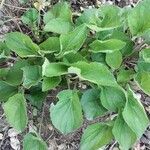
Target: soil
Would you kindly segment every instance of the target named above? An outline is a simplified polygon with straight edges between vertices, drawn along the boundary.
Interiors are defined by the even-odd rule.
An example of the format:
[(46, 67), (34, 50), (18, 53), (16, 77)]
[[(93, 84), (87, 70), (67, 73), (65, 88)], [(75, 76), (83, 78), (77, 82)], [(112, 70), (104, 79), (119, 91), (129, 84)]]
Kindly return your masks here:
[[(79, 129), (73, 133), (67, 135), (63, 135), (53, 127), (50, 121), (49, 114), (49, 107), (56, 99), (56, 94), (62, 89), (58, 88), (50, 92), (41, 109), (39, 110), (34, 108), (28, 103), (28, 108), (29, 124), (27, 130), (20, 134), (13, 130), (8, 124), (5, 119), (5, 116), (2, 108), (2, 104), (0, 104), (0, 150), (22, 150), (22, 144), (23, 136), (29, 131), (37, 131), (41, 136), (47, 143), (49, 150), (79, 150), (79, 145), (82, 133), (86, 126), (94, 122), (100, 122), (106, 120), (110, 118), (112, 119), (116, 114), (106, 114), (105, 116), (98, 118), (92, 122), (85, 120), (83, 126)], [(31, 32), (29, 28), (23, 25), (19, 19), (22, 13), (29, 7), (31, 7), (32, 1), (26, 5), (20, 5), (17, 0), (5, 0), (3, 7), (0, 12), (0, 21), (5, 21), (5, 24), (0, 26), (0, 39), (2, 39), (7, 32), (14, 31), (19, 31), (32, 36)], [(109, 3), (117, 5), (120, 7), (123, 7), (129, 5), (132, 7), (139, 1), (135, 0), (113, 0), (109, 1), (105, 0), (70, 0), (71, 5), (74, 12), (81, 12), (83, 8), (96, 7), (101, 3)], [(135, 145), (133, 149), (136, 150), (150, 150), (150, 126), (148, 128), (142, 137)], [(137, 94), (139, 95), (147, 113), (150, 117), (150, 97), (147, 96), (133, 85), (134, 88)], [(107, 150), (119, 150), (118, 145), (114, 140), (108, 145), (107, 145), (102, 149)], [(51, 3), (53, 5), (59, 0), (52, 0)], [(16, 145), (12, 144), (15, 143)]]

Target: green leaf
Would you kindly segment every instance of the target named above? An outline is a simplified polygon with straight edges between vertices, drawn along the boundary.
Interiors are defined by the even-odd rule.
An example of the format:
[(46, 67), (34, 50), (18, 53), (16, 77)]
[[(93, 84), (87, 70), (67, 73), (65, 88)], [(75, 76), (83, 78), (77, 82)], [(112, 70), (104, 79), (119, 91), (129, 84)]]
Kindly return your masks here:
[(102, 106), (100, 99), (100, 91), (95, 89), (89, 89), (85, 91), (82, 96), (81, 101), (82, 107), (85, 115), (88, 120), (92, 120), (97, 117), (100, 116), (104, 115), (105, 114), (107, 110)]
[(20, 69), (22, 68), (27, 65), (28, 65), (27, 61), (25, 60), (20, 60), (16, 62), (15, 63), (10, 69), (6, 77), (5, 82), (9, 83), (11, 85), (16, 86), (21, 84), (23, 80), (23, 71)]
[(23, 142), (23, 150), (47, 150), (48, 148), (45, 142), (38, 136), (34, 133), (27, 133), (29, 134), (25, 135)]
[(86, 80), (96, 84), (98, 85), (109, 86), (117, 86), (117, 84), (113, 75), (104, 64), (99, 63), (95, 62), (89, 63), (84, 62), (80, 61), (82, 62), (78, 62), (72, 65), (73, 66), (68, 69), (69, 74), (70, 73), (73, 73), (78, 75), (82, 80)]
[(3, 81), (0, 80), (0, 101), (7, 101), (9, 98), (10, 97), (17, 93), (17, 89), (18, 91), (17, 87), (12, 86)]
[(41, 109), (44, 101), (46, 99), (47, 93), (43, 92), (40, 85), (38, 85), (33, 87), (32, 87), (29, 89), (30, 93), (25, 95), (26, 99), (29, 100), (31, 104), (39, 109)]
[(45, 24), (44, 31), (48, 32), (52, 32), (60, 34), (65, 34), (72, 30), (73, 28), (72, 24), (70, 22), (64, 21), (64, 20), (60, 18), (58, 18), (50, 20), (46, 25)]
[(110, 39), (108, 40), (103, 41), (97, 40), (96, 40), (90, 44), (91, 49), (93, 50), (90, 50), (94, 53), (100, 53), (98, 52), (107, 53), (111, 53), (117, 51), (118, 51), (124, 47), (126, 43), (120, 40), (114, 39)]
[(8, 73), (9, 69), (7, 68), (0, 68), (0, 79), (3, 78), (5, 78)]
[(100, 13), (101, 13), (102, 17), (103, 18), (101, 23), (100, 26), (101, 28), (106, 30), (107, 29), (111, 29), (116, 28), (122, 25), (121, 18), (120, 10), (122, 10), (118, 7), (113, 5), (104, 5), (103, 7), (102, 5), (99, 9)]
[(107, 144), (111, 141), (113, 137), (112, 132), (112, 127), (106, 124), (101, 124), (98, 123), (88, 126), (86, 130), (85, 130), (83, 135), (82, 136), (80, 146), (80, 150), (96, 150), (103, 146)]
[(84, 11), (78, 19), (77, 17), (77, 24), (81, 24), (85, 23), (90, 24), (97, 25), (97, 22), (101, 19), (99, 17), (100, 15), (98, 9), (94, 8), (90, 9), (88, 9), (84, 10)]
[(139, 36), (147, 32), (150, 28), (150, 19), (149, 15), (150, 9), (149, 4), (150, 6), (150, 2), (149, 0), (145, 0), (141, 2), (136, 6), (136, 7), (132, 9), (128, 15), (128, 23), (130, 30), (132, 34), (133, 35), (138, 36), (139, 34)]
[(23, 72), (23, 86), (28, 89), (32, 86), (37, 85), (40, 80), (41, 80), (42, 76), (42, 70), (40, 66), (35, 66), (37, 65), (33, 66), (26, 66), (22, 68)]
[(118, 73), (117, 76), (117, 82), (122, 83), (126, 83), (124, 84), (128, 83), (131, 79), (133, 79), (135, 73), (133, 69), (129, 69), (127, 70), (123, 68), (121, 68)]
[(21, 19), (23, 23), (28, 25), (31, 26), (32, 26), (37, 22), (39, 13), (35, 8), (31, 8), (25, 12), (21, 17)]
[(114, 124), (113, 129), (112, 131), (115, 138), (118, 142), (120, 146), (120, 149), (123, 150), (129, 150), (134, 143), (135, 143), (137, 138), (136, 139), (136, 134), (132, 131), (124, 120), (122, 116), (122, 114), (119, 114)]
[(70, 53), (66, 54), (63, 58), (63, 61), (66, 63), (70, 64), (75, 63), (79, 61), (87, 61), (85, 57), (84, 57), (79, 53), (73, 54), (75, 53)]
[(87, 37), (87, 28), (84, 24), (82, 25), (81, 25), (77, 27), (72, 31), (67, 34), (64, 34), (60, 36), (61, 51), (60, 54), (66, 54), (72, 52), (76, 53), (82, 46), (85, 41)]
[(38, 52), (40, 50), (38, 46), (34, 43), (32, 41), (27, 35), (17, 32), (10, 32), (12, 33), (8, 33), (6, 36), (6, 41), (7, 47), (16, 53), (21, 57), (34, 57), (39, 55)]
[(60, 2), (56, 4), (52, 7), (52, 8), (51, 10), (44, 14), (44, 23), (48, 23), (51, 19), (59, 18), (63, 19), (63, 20), (68, 22), (72, 22), (72, 13), (69, 5), (65, 2)]
[(150, 63), (150, 48), (146, 48), (146, 49), (141, 50), (140, 54), (141, 56), (144, 60), (146, 62)]
[(68, 66), (63, 63), (59, 62), (60, 63), (48, 63), (50, 62), (46, 59), (42, 67), (42, 75), (48, 77), (53, 77), (60, 76), (66, 74), (67, 74), (68, 68)]
[(128, 99), (126, 103), (125, 107), (123, 111), (123, 117), (125, 121), (132, 130), (134, 131), (138, 138), (140, 138), (146, 129), (149, 123), (149, 120), (147, 116), (143, 106), (142, 105), (140, 101), (133, 92), (130, 88), (129, 86), (127, 91), (128, 97)]
[(135, 80), (137, 84), (144, 92), (150, 96), (150, 72), (141, 71), (143, 72), (139, 71), (136, 75)]
[(129, 37), (124, 33), (120, 31), (116, 30), (112, 31), (114, 32), (109, 36), (109, 38), (114, 39), (114, 38), (122, 41), (126, 43), (126, 45), (121, 49), (120, 50), (123, 56), (127, 56), (131, 54), (132, 54), (132, 52), (134, 48), (133, 45), (134, 47), (134, 43), (130, 37)]
[(47, 54), (55, 52), (59, 52), (60, 50), (60, 42), (58, 37), (49, 37), (46, 41), (42, 42), (39, 46), (40, 47), (40, 51), (44, 53), (45, 54)]
[(106, 63), (113, 69), (117, 69), (121, 66), (122, 60), (122, 55), (120, 51), (116, 51), (112, 53), (107, 53), (106, 56)]
[(119, 88), (121, 89), (113, 87), (102, 87), (101, 91), (100, 98), (101, 101), (103, 106), (107, 109), (111, 111), (116, 112), (120, 109), (123, 108), (126, 102), (125, 92), (124, 94), (123, 89)]
[(75, 130), (81, 126), (83, 122), (82, 110), (78, 95), (76, 91), (68, 90), (63, 90), (65, 91), (61, 91), (57, 96), (59, 100), (56, 105), (52, 106), (51, 106), (50, 110), (50, 114), (53, 125), (59, 130), (63, 133), (66, 134), (71, 132)]
[(5, 114), (7, 119), (11, 126), (15, 128), (15, 129), (19, 131), (23, 131), (26, 128), (28, 120), (27, 116), (26, 101), (23, 95), (19, 93), (9, 98), (9, 100), (3, 105), (4, 111)]
[(22, 4), (24, 4), (30, 1), (28, 0), (20, 0), (18, 1)]
[(47, 91), (53, 89), (57, 86), (58, 86), (61, 81), (61, 78), (59, 77), (44, 77), (42, 84), (42, 91)]

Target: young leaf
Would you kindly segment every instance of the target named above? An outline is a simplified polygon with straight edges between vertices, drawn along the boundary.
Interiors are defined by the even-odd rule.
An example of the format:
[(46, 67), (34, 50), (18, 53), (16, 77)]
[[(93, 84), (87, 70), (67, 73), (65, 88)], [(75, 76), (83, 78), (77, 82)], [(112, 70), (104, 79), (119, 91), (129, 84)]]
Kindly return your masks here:
[(140, 71), (136, 74), (135, 80), (137, 84), (146, 94), (150, 95), (150, 72)]
[(120, 109), (123, 108), (126, 102), (126, 98), (124, 93), (121, 89), (113, 87), (102, 87), (100, 97), (102, 104), (105, 108), (111, 111), (116, 112)]
[(60, 36), (61, 51), (60, 54), (66, 54), (71, 52), (75, 52), (74, 53), (78, 51), (82, 46), (87, 36), (87, 28), (84, 24), (82, 25), (81, 25), (77, 27), (72, 31), (67, 34), (64, 34)]
[(32, 150), (30, 149), (35, 150), (47, 150), (48, 148), (45, 142), (38, 136), (34, 133), (27, 133), (29, 134), (25, 135), (23, 142), (23, 150)]
[(72, 24), (70, 22), (64, 21), (64, 20), (60, 18), (58, 18), (50, 20), (46, 25), (45, 24), (44, 31), (48, 32), (52, 32), (60, 34), (65, 34), (72, 30), (73, 28)]
[(44, 77), (42, 84), (42, 91), (47, 91), (52, 89), (56, 87), (56, 85), (57, 87), (60, 82), (61, 82), (61, 78), (59, 77)]
[(7, 101), (9, 98), (10, 97), (17, 93), (18, 90), (17, 87), (13, 86), (10, 85), (5, 82), (0, 80), (0, 101)]
[(37, 65), (33, 66), (26, 66), (22, 68), (23, 72), (23, 86), (28, 89), (32, 86), (37, 85), (40, 80), (41, 80), (42, 76), (42, 70), (40, 66), (35, 66)]
[(97, 117), (105, 114), (107, 110), (103, 107), (100, 101), (100, 95), (99, 97), (100, 92), (99, 90), (93, 89), (89, 89), (83, 93), (81, 100), (82, 107), (85, 115), (88, 120), (92, 120)]
[(21, 57), (34, 57), (39, 55), (38, 52), (41, 49), (34, 43), (33, 43), (31, 39), (27, 35), (17, 32), (10, 32), (12, 33), (8, 33), (6, 36), (6, 41), (7, 47), (16, 53)]
[(23, 131), (26, 128), (28, 120), (27, 116), (26, 101), (23, 95), (19, 93), (9, 98), (9, 100), (3, 105), (4, 111), (5, 114), (7, 119), (11, 126), (15, 128), (15, 129), (19, 131)]
[(140, 54), (141, 56), (144, 60), (146, 62), (150, 63), (150, 48), (145, 48), (147, 49), (143, 49)]
[(82, 80), (86, 80), (90, 82), (94, 83), (98, 85), (109, 86), (117, 86), (117, 84), (113, 75), (104, 64), (99, 63), (95, 62), (89, 63), (84, 62), (80, 61), (82, 62), (78, 62), (72, 65), (73, 66), (68, 69), (68, 70), (69, 73), (73, 73), (78, 75)]
[(15, 63), (10, 69), (6, 77), (5, 82), (6, 82), (14, 86), (20, 85), (22, 83), (23, 77), (23, 71), (20, 69), (22, 68), (27, 65), (28, 65), (28, 64), (26, 60), (20, 60), (16, 62)]
[(88, 126), (86, 130), (85, 130), (83, 135), (82, 136), (80, 146), (80, 150), (96, 150), (103, 146), (107, 144), (111, 141), (113, 137), (112, 132), (112, 127), (106, 124), (101, 124), (98, 123)]
[(28, 25), (31, 26), (32, 26), (37, 22), (38, 18), (38, 14), (39, 14), (37, 10), (35, 8), (31, 8), (25, 12), (21, 17), (21, 19), (23, 23)]
[(94, 53), (100, 53), (98, 52), (107, 53), (111, 53), (117, 51), (118, 51), (123, 48), (126, 44), (126, 43), (120, 40), (114, 39), (110, 39), (108, 40), (103, 41), (97, 40), (95, 40), (92, 44), (91, 42), (90, 46), (92, 50), (90, 50)]
[(44, 53), (45, 54), (47, 54), (55, 52), (59, 52), (60, 50), (60, 42), (58, 37), (49, 37), (46, 41), (42, 42), (39, 46), (40, 47), (40, 51)]
[(133, 69), (126, 70), (123, 68), (121, 68), (118, 73), (117, 76), (117, 82), (122, 83), (126, 83), (124, 84), (128, 83), (131, 79), (133, 79), (135, 73)]
[(60, 76), (66, 74), (67, 74), (68, 68), (68, 66), (63, 63), (48, 63), (50, 62), (46, 59), (42, 67), (42, 75), (48, 77), (53, 77)]
[(126, 105), (123, 111), (123, 117), (125, 121), (132, 130), (134, 131), (138, 138), (140, 138), (146, 129), (149, 123), (149, 120), (147, 116), (143, 106), (142, 105), (139, 100), (130, 88), (129, 86), (127, 91), (128, 93), (128, 99), (126, 103)]
[(113, 69), (117, 69), (121, 66), (122, 60), (122, 55), (120, 51), (116, 51), (112, 53), (107, 53), (106, 56), (106, 63)]
[(35, 86), (30, 88), (30, 93), (29, 93), (25, 95), (26, 99), (30, 101), (31, 105), (32, 105), (38, 108), (39, 109), (41, 109), (44, 101), (46, 99), (47, 93), (42, 91), (41, 86), (39, 85)]
[(53, 125), (59, 130), (63, 133), (66, 134), (71, 132), (78, 128), (82, 125), (83, 121), (82, 110), (78, 95), (76, 91), (68, 90), (63, 90), (65, 91), (61, 91), (57, 96), (59, 100), (56, 105), (52, 106), (51, 106), (50, 110), (50, 114)]
[(121, 149), (122, 150), (129, 150), (131, 147), (135, 142), (137, 138), (136, 139), (136, 134), (132, 131), (124, 120), (122, 116), (122, 113), (121, 115), (120, 113), (115, 121), (112, 132), (113, 132), (113, 134), (115, 138), (118, 142)]
[(150, 11), (150, 6), (149, 8), (150, 2), (149, 0), (145, 0), (141, 2), (136, 6), (136, 7), (132, 9), (128, 15), (128, 23), (131, 33), (136, 36), (141, 35), (147, 32), (150, 28), (150, 19), (149, 15), (148, 15)]
[(112, 5), (103, 5), (105, 6), (101, 6), (99, 9), (100, 12), (102, 17), (103, 17), (102, 21), (100, 25), (100, 26), (103, 30), (106, 29), (104, 30), (112, 29), (116, 28), (122, 25), (120, 12), (121, 12), (119, 7)]
[(51, 10), (44, 14), (44, 23), (48, 23), (51, 19), (60, 18), (67, 22), (72, 22), (72, 13), (69, 5), (65, 2), (60, 2), (56, 4), (52, 7), (52, 8)]

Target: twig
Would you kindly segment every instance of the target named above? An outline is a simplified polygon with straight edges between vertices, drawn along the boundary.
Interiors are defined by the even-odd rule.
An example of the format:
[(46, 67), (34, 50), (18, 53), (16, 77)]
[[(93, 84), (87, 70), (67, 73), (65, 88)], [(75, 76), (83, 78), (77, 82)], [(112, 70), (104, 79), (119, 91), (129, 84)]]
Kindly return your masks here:
[(27, 10), (29, 9), (27, 8), (26, 8), (14, 6), (7, 4), (3, 3), (3, 5), (7, 6), (18, 9)]
[(0, 144), (0, 148), (1, 148), (5, 139), (5, 137), (7, 133), (9, 126), (7, 126), (4, 133), (3, 138)]
[(44, 114), (45, 107), (45, 103), (44, 103), (42, 111), (42, 117), (40, 121), (39, 132), (39, 136), (41, 134), (42, 122), (43, 122)]
[(0, 11), (2, 9), (4, 4), (5, 0), (2, 0), (1, 4), (0, 5)]

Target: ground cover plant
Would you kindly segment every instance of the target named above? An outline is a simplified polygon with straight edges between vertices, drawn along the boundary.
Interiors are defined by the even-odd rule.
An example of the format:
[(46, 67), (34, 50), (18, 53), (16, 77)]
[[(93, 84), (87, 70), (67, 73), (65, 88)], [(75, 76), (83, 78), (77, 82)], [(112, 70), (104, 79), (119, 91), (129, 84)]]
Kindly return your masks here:
[[(133, 8), (121, 8), (111, 5), (103, 5), (98, 8), (87, 9), (81, 14), (73, 14), (67, 2), (59, 2), (45, 12), (43, 8), (47, 7), (47, 3), (34, 3), (34, 7), (26, 11), (21, 18), (22, 22), (28, 26), (32, 31), (34, 36), (30, 37), (20, 32), (11, 32), (6, 35), (3, 41), (0, 42), (0, 62), (11, 61), (9, 66), (0, 69), (0, 101), (3, 102), (3, 108), (7, 119), (11, 126), (22, 133), (26, 128), (28, 123), (27, 102), (40, 109), (49, 91), (59, 86), (63, 88), (57, 95), (57, 101), (54, 102), (54, 105), (49, 106), (50, 118), (52, 123), (57, 130), (64, 134), (73, 132), (82, 126), (84, 119), (93, 120), (110, 112), (114, 113), (115, 116), (103, 122), (98, 122), (88, 126), (84, 131), (81, 139), (80, 146), (80, 150), (96, 150), (111, 142), (114, 138), (119, 144), (121, 150), (129, 150), (141, 136), (149, 125), (149, 120), (143, 106), (138, 97), (132, 89), (131, 81), (135, 83), (145, 94), (150, 95), (150, 50), (149, 46), (150, 40), (150, 19), (149, 15), (150, 9), (150, 0), (144, 0), (138, 4)], [(48, 149), (46, 144), (36, 132), (30, 132), (24, 137), (23, 144), (23, 149), (28, 150), (32, 149), (39, 150), (44, 150)], [(84, 90), (80, 90), (76, 84), (83, 83), (88, 87)], [(142, 44), (136, 46), (134, 42), (138, 39), (143, 39)], [(134, 60), (134, 64), (128, 64), (130, 59)], [(23, 3), (27, 1), (20, 1)]]

